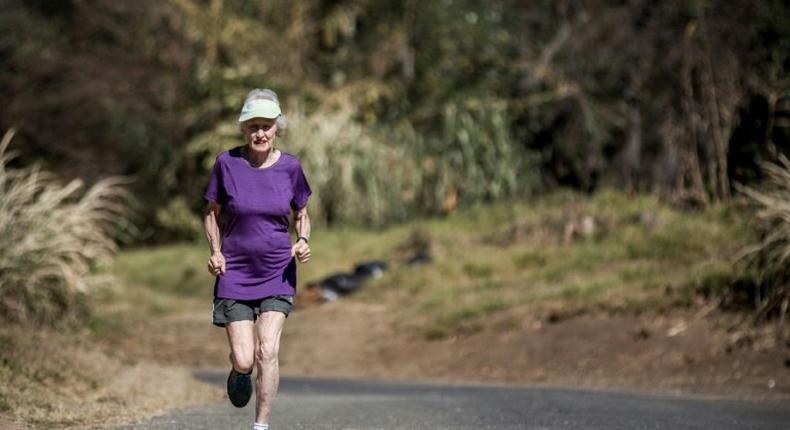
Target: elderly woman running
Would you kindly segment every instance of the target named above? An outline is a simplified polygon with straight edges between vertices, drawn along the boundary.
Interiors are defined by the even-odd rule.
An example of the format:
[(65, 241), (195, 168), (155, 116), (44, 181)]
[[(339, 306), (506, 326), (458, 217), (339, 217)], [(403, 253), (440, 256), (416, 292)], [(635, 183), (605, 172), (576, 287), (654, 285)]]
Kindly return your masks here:
[[(298, 158), (274, 147), (276, 139), (286, 129), (287, 121), (281, 110), (277, 95), (273, 91), (256, 89), (250, 92), (244, 103), (238, 121), (246, 144), (221, 153), (216, 159), (204, 197), (209, 201), (204, 222), (210, 250), (208, 269), (216, 278), (214, 290), (213, 324), (225, 328), (231, 349), (230, 358), (232, 366), (227, 382), (227, 390), (230, 401), (236, 408), (245, 406), (252, 395), (252, 367), (258, 368), (255, 383), (256, 401), (256, 417), (253, 430), (267, 430), (272, 401), (277, 393), (279, 381), (278, 353), (283, 324), (293, 306), (296, 284), (296, 260), (303, 264), (310, 260), (309, 240), (311, 228), (306, 207), (311, 191)], [(296, 238), (293, 244), (289, 233), (289, 215), (293, 215)], [(220, 214), (223, 220), (220, 237)]]

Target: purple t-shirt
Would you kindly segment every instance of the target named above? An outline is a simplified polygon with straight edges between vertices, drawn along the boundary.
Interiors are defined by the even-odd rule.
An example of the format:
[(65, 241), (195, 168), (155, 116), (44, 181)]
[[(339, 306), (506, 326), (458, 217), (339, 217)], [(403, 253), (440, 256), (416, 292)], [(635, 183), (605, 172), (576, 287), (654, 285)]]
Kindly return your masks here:
[(204, 197), (221, 205), (224, 221), (221, 251), (226, 261), (226, 272), (218, 276), (215, 282), (214, 297), (247, 300), (279, 295), (294, 296), (296, 285), (296, 263), (291, 254), (291, 240), (288, 232), (290, 211), (303, 208), (307, 203), (311, 190), (298, 159), (282, 151), (279, 159), (272, 165), (266, 168), (255, 168), (241, 155), (241, 146), (222, 153), (216, 159)]

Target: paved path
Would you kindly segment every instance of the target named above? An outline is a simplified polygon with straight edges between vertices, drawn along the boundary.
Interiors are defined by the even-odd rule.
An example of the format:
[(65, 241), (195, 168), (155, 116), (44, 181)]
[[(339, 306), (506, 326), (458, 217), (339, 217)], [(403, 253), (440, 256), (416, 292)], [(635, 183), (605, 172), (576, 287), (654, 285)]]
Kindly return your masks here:
[[(272, 430), (366, 429), (501, 429), (558, 430), (562, 429), (615, 430), (659, 429), (676, 430), (695, 429), (736, 430), (790, 430), (790, 403), (761, 403), (727, 400), (711, 400), (607, 391), (545, 388), (518, 388), (483, 386), (450, 386), (409, 383), (390, 383), (354, 380), (301, 378), (282, 378), (271, 422)], [(254, 412), (253, 401), (246, 408), (237, 409), (226, 403), (184, 409), (141, 423), (118, 429), (231, 429), (250, 430)], [(226, 375), (213, 372), (203, 372), (195, 376), (211, 383), (224, 384)]]

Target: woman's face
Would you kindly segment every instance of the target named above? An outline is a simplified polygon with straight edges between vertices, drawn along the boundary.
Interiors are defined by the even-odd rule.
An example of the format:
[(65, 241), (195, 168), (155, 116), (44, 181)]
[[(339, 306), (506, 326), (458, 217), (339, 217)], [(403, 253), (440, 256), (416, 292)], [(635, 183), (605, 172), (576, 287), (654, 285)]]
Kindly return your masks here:
[(250, 150), (254, 151), (263, 152), (269, 151), (273, 148), (273, 144), (276, 137), (277, 127), (275, 119), (259, 118), (253, 118), (242, 123), (241, 129)]

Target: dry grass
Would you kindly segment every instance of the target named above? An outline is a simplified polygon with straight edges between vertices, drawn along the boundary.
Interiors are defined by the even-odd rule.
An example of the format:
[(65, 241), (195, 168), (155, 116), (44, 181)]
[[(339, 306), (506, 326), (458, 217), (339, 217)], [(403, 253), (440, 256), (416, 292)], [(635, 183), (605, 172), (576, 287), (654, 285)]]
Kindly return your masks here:
[(758, 288), (755, 295), (758, 317), (762, 317), (774, 313), (779, 314), (779, 320), (783, 324), (790, 305), (790, 160), (781, 154), (777, 163), (763, 163), (762, 167), (767, 177), (768, 186), (763, 191), (743, 186), (739, 188), (752, 202), (757, 208), (756, 216), (760, 235), (759, 242), (744, 249), (743, 256), (753, 274), (757, 278)]
[(768, 178), (769, 188), (763, 192), (749, 187), (741, 187), (742, 191), (758, 206), (757, 218), (760, 220), (764, 235), (760, 242), (747, 250), (746, 254), (754, 257), (759, 256), (764, 266), (773, 269), (772, 272), (786, 272), (790, 264), (790, 160), (780, 154), (779, 163), (763, 163), (763, 169)]
[(0, 319), (4, 320), (0, 333), (0, 427), (81, 428), (103, 423), (120, 422), (187, 403), (205, 402), (218, 397), (217, 393), (193, 380), (186, 369), (130, 360), (131, 356), (99, 347), (96, 337), (81, 330), (78, 322), (93, 325), (97, 318), (96, 311), (88, 306), (87, 298), (108, 291), (94, 287), (110, 277), (98, 268), (110, 261), (117, 251), (115, 238), (133, 232), (126, 219), (131, 198), (124, 189), (124, 178), (108, 178), (84, 190), (79, 180), (63, 184), (52, 175), (36, 167), (10, 168), (9, 163), (14, 157), (7, 150), (14, 132), (9, 130), (0, 143)]
[(102, 180), (82, 193), (82, 182), (75, 180), (64, 185), (52, 175), (36, 167), (13, 169), (7, 167), (14, 155), (6, 151), (14, 135), (12, 130), (7, 132), (0, 143), (0, 298), (0, 315), (7, 321), (25, 322), (62, 323), (77, 315), (81, 302), (79, 298), (98, 279), (91, 275), (91, 269), (109, 260), (117, 250), (112, 234), (129, 230), (126, 219), (129, 196), (123, 189), (124, 179), (115, 177)]
[(166, 366), (151, 362), (131, 360), (127, 351), (113, 351), (99, 347), (91, 337), (74, 333), (66, 334), (45, 330), (22, 330), (15, 328), (1, 328), (0, 336), (0, 422), (14, 423), (21, 428), (57, 428), (76, 429), (130, 422), (145, 416), (153, 415), (174, 407), (220, 401), (223, 391), (192, 379), (191, 369), (179, 366)]

